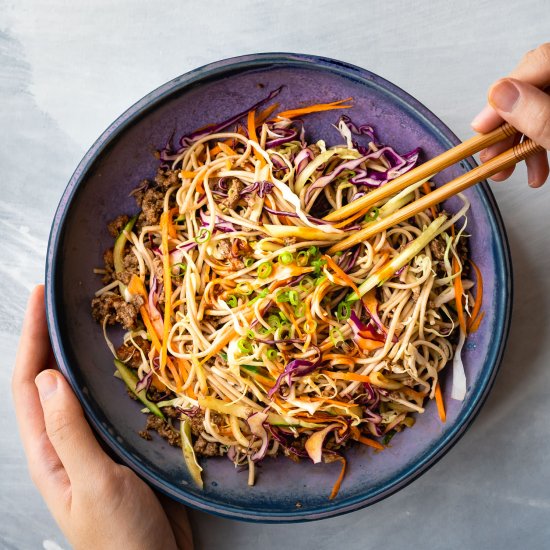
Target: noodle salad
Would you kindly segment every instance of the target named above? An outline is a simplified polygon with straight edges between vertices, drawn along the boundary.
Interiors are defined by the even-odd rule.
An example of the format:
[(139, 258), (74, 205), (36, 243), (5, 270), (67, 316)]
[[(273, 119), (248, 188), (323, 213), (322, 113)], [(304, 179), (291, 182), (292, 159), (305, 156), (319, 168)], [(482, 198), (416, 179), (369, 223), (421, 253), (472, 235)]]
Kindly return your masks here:
[[(420, 149), (401, 155), (392, 148), (379, 144), (372, 128), (335, 113), (336, 146), (306, 141), (308, 113), (351, 108), (351, 99), (279, 112), (277, 103), (264, 107), (280, 90), (229, 120), (182, 137), (178, 150), (169, 144), (159, 153), (160, 167), (154, 180), (145, 180), (132, 192), (141, 210), (135, 217), (121, 215), (108, 226), (116, 240), (97, 271), (105, 282), (92, 301), (92, 314), (102, 324), (106, 342), (115, 356), (116, 375), (126, 383), (129, 395), (143, 404), (148, 423), (140, 435), (149, 440), (153, 429), (181, 450), (190, 473), (197, 485), (203, 487), (199, 456), (227, 456), (236, 466), (248, 468), (248, 484), (254, 485), (256, 463), (282, 454), (293, 460), (311, 459), (314, 463), (340, 461), (343, 467), (329, 498), (335, 498), (346, 470), (345, 448), (361, 444), (382, 451), (396, 433), (414, 425), (416, 413), (423, 413), (429, 399), (435, 399), (442, 422), (446, 420), (439, 375), (452, 359), (452, 398), (464, 399), (467, 384), (460, 354), (467, 334), (481, 323), (482, 276), (467, 258), (465, 229), (468, 201), (461, 194), (462, 206), (453, 216), (433, 207), (350, 248), (340, 245), (351, 233), (392, 213), (432, 190), (426, 179), (347, 220), (331, 223), (322, 218), (413, 168), (418, 163)], [(116, 350), (107, 334), (107, 325), (121, 324), (126, 331), (123, 344)]]

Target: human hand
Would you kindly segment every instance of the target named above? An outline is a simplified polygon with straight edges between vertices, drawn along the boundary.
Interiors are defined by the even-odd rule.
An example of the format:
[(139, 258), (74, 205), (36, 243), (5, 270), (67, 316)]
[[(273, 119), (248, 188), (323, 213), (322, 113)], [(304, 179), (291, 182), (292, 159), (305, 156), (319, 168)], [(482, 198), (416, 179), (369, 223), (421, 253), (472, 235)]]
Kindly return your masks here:
[[(12, 383), (12, 390), (20, 432), (28, 462), (31, 476), (58, 524), (75, 549), (177, 549), (193, 549), (189, 524), (180, 506), (174, 529), (154, 492), (129, 468), (115, 463), (102, 449), (86, 421), (81, 407), (66, 380), (55, 368), (46, 323), (43, 286), (39, 286), (31, 294), (22, 330)], [(167, 512), (173, 517), (173, 507)]]
[[(550, 97), (544, 90), (550, 86), (550, 43), (546, 43), (527, 53), (516, 68), (511, 72), (508, 78), (500, 79), (491, 86), (488, 93), (488, 105), (472, 120), (472, 126), (475, 131), (482, 133), (490, 132), (505, 120), (519, 131), (546, 149), (550, 149)], [(528, 174), (528, 182), (531, 187), (540, 187), (548, 178), (549, 168), (547, 151), (543, 151), (526, 159)], [(486, 149), (480, 153), (481, 160), (485, 162), (519, 142), (521, 136), (519, 134)], [(508, 178), (515, 169), (512, 167), (493, 176), (492, 180), (501, 181)]]

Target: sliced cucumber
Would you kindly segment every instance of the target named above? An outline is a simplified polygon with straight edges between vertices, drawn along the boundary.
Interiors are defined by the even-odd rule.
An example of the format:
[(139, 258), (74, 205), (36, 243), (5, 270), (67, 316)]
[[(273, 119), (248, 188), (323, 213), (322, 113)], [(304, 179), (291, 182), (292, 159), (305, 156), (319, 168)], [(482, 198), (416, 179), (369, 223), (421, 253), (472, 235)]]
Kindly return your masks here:
[(136, 393), (135, 388), (139, 381), (137, 375), (128, 367), (124, 363), (115, 358), (114, 363), (122, 379), (133, 394), (155, 415), (160, 418), (165, 419), (164, 415), (158, 406), (147, 398), (145, 388)]
[(124, 250), (127, 240), (128, 242), (127, 234), (132, 231), (138, 217), (136, 214), (133, 218), (131, 218), (118, 236), (115, 242), (113, 253), (115, 273), (119, 273), (124, 271), (124, 264), (123, 260), (124, 256)]
[(190, 423), (188, 419), (185, 419), (180, 422), (180, 431), (182, 446), (182, 450), (185, 462), (191, 476), (194, 481), (199, 488), (203, 490), (203, 482), (201, 473), (202, 469), (198, 463), (196, 457), (192, 444)]

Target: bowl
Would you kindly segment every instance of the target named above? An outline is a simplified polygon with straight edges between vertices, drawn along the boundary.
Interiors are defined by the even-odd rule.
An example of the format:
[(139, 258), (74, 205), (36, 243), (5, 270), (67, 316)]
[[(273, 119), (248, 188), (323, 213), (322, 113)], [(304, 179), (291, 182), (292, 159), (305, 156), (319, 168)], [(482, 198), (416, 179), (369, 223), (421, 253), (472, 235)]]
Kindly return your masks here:
[[(493, 197), (486, 184), (478, 185), (465, 192), (471, 203), (469, 226), (472, 256), (484, 276), (484, 319), (479, 330), (468, 337), (463, 355), (469, 388), (464, 402), (450, 400), (450, 384), (446, 384), (447, 423), (441, 424), (432, 401), (424, 414), (418, 415), (416, 425), (393, 438), (391, 447), (380, 453), (362, 446), (347, 451), (349, 468), (337, 499), (327, 500), (340, 464), (294, 463), (285, 458), (266, 460), (259, 470), (256, 486), (247, 487), (246, 472), (238, 472), (227, 458), (203, 460), (205, 485), (202, 491), (193, 486), (179, 450), (158, 439), (150, 443), (137, 435), (144, 423), (139, 404), (127, 398), (121, 383), (113, 380), (113, 359), (104, 342), (101, 327), (90, 317), (90, 299), (101, 284), (92, 269), (102, 265), (102, 252), (113, 243), (105, 224), (121, 212), (134, 212), (137, 206), (128, 194), (143, 178), (154, 176), (158, 162), (151, 152), (162, 147), (173, 132), (177, 136), (236, 114), (281, 85), (285, 86), (277, 99), (283, 108), (353, 97), (355, 106), (349, 111), (351, 118), (374, 125), (381, 142), (393, 146), (401, 153), (420, 146), (428, 159), (460, 142), (438, 118), (406, 92), (371, 72), (339, 61), (307, 55), (285, 54), (259, 54), (224, 60), (196, 69), (161, 86), (128, 109), (102, 134), (80, 162), (63, 195), (54, 218), (48, 247), (46, 273), (46, 308), (53, 349), (60, 368), (75, 391), (92, 426), (119, 460), (130, 467), (154, 488), (187, 505), (229, 518), (266, 522), (291, 522), (327, 518), (373, 504), (407, 485), (439, 460), (460, 438), (478, 413), (491, 387), (504, 350), (511, 314), (511, 266), (504, 227)], [(308, 115), (309, 136), (334, 145), (339, 136), (332, 126), (339, 115), (332, 112)], [(433, 179), (439, 185), (474, 167), (474, 160), (467, 160), (444, 171)], [(452, 199), (444, 207), (452, 212), (457, 206)]]

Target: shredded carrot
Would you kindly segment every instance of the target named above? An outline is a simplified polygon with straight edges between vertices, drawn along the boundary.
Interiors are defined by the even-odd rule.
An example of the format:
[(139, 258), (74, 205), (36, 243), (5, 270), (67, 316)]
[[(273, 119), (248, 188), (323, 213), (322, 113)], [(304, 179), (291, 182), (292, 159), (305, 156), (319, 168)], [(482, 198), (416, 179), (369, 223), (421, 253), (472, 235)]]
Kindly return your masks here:
[(382, 444), (375, 440), (362, 436), (358, 435), (358, 436), (353, 437), (353, 439), (363, 444), (374, 448), (378, 450), (384, 450), (385, 448)]
[(293, 109), (285, 111), (278, 113), (277, 117), (280, 118), (290, 119), (294, 118), (311, 113), (339, 109), (344, 109), (351, 108), (353, 105), (343, 105), (343, 103), (348, 101), (352, 101), (353, 98), (350, 97), (348, 98), (333, 102), (324, 104), (317, 104), (308, 106), (301, 108)]
[(257, 114), (256, 119), (256, 125), (260, 127), (279, 106), (279, 103), (274, 103), (262, 111)]
[(476, 331), (483, 316), (481, 313), (481, 317), (478, 322), (477, 320), (480, 315), (480, 310), (482, 305), (483, 295), (483, 280), (482, 275), (477, 265), (471, 260), (469, 260), (476, 275), (476, 294), (472, 311), (471, 316), (468, 322), (467, 328), (469, 333)]
[(368, 208), (361, 210), (356, 213), (348, 218), (344, 220), (334, 224), (332, 225), (336, 228), (341, 228), (346, 226), (353, 222), (359, 218), (365, 215), (368, 211), (372, 209), (373, 208)]
[(198, 172), (194, 171), (187, 171), (183, 170), (179, 172), (182, 178), (192, 179), (196, 176)]
[[(327, 357), (325, 354), (324, 359), (325, 360), (330, 360), (332, 365), (346, 365), (350, 368), (353, 368), (355, 365), (355, 360), (351, 357), (343, 356), (341, 355), (332, 359), (327, 359)], [(334, 355), (336, 356), (338, 354), (327, 354), (330, 355)]]
[[(422, 189), (425, 195), (428, 195), (432, 190), (428, 182), (424, 182), (422, 186)], [(430, 210), (434, 220), (437, 216), (437, 212), (435, 207), (431, 205)]]
[(163, 373), (167, 362), (167, 348), (169, 335), (171, 328), (171, 320), (172, 306), (171, 302), (172, 290), (172, 284), (170, 268), (169, 251), (168, 245), (169, 227), (171, 220), (171, 212), (163, 212), (161, 216), (160, 223), (162, 239), (161, 244), (161, 248), (163, 256), (165, 305), (164, 318), (164, 330), (160, 360), (160, 367), (161, 373)]
[[(247, 130), (248, 128), (249, 139), (258, 143), (259, 143), (256, 131), (255, 111), (249, 111), (247, 118)], [(254, 155), (260, 162), (261, 167), (265, 166), (265, 161), (261, 154), (254, 148)]]
[(229, 156), (236, 156), (237, 154), (230, 146), (222, 142), (218, 142), (218, 147)]
[[(464, 314), (462, 296), (463, 298), (463, 288), (462, 281), (460, 275), (459, 275), (454, 278), (453, 284), (454, 282), (455, 299), (458, 318), (460, 329), (466, 334), (466, 323)], [(453, 270), (455, 274), (459, 272), (459, 267), (458, 260), (453, 256)]]
[(477, 331), (484, 316), (485, 312), (481, 312), (473, 321), (469, 326), (468, 329), (469, 333), (473, 333)]
[(212, 158), (214, 156), (221, 152), (221, 149), (219, 141), (218, 143), (215, 147), (210, 150), (210, 154)]
[(367, 375), (363, 375), (355, 373), (345, 372), (337, 372), (327, 371), (323, 370), (322, 373), (333, 379), (340, 380), (356, 381), (361, 382), (370, 383), (371, 379)]
[[(360, 299), (371, 316), (377, 314), (378, 303), (376, 298), (374, 289), (362, 296), (357, 286), (351, 278), (327, 255), (323, 255), (322, 258), (326, 260), (327, 264), (336, 274), (342, 281), (353, 289), (355, 293)], [(376, 347), (370, 349), (377, 349), (380, 345)]]
[(439, 416), (441, 420), (441, 422), (446, 423), (446, 413), (440, 385), (438, 380), (435, 387), (435, 399)]
[(342, 463), (342, 467), (339, 475), (332, 489), (331, 493), (329, 497), (330, 500), (334, 499), (337, 495), (339, 491), (346, 471), (347, 463), (346, 459), (342, 456), (338, 457), (338, 459)]

